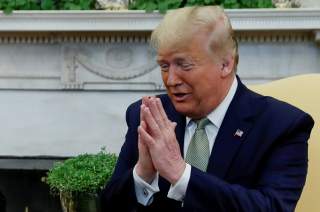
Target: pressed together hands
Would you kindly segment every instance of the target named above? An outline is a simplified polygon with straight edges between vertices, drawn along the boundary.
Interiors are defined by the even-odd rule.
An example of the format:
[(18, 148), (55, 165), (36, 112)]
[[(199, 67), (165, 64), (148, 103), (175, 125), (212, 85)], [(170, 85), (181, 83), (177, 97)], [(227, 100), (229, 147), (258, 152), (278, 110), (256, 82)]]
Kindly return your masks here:
[(138, 142), (139, 158), (136, 167), (136, 171), (139, 177), (145, 180), (146, 182), (151, 183), (155, 177), (157, 172), (161, 176), (167, 180), (173, 185), (179, 180), (184, 171), (186, 164), (183, 158), (182, 158), (179, 145), (177, 141), (175, 131), (176, 123), (169, 120), (165, 112), (160, 99), (155, 97), (143, 97), (142, 100), (140, 115), (140, 125), (138, 128)]

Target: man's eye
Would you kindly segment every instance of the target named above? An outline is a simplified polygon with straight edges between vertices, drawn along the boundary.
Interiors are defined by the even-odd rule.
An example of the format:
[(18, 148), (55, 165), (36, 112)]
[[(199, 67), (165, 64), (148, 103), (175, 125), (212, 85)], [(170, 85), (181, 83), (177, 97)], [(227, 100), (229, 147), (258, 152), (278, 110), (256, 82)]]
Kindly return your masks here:
[(161, 71), (168, 71), (169, 67), (169, 65), (167, 64), (160, 64), (160, 67)]
[(194, 66), (192, 64), (188, 63), (184, 63), (180, 64), (180, 67), (184, 70), (189, 70)]

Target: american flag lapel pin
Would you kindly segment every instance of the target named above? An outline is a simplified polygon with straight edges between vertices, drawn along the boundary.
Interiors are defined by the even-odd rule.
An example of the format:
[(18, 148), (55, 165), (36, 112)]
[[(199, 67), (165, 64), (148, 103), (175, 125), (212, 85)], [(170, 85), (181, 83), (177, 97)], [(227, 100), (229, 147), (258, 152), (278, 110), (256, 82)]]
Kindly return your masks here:
[(244, 132), (241, 130), (239, 129), (238, 128), (234, 134), (235, 137), (237, 137), (241, 138)]

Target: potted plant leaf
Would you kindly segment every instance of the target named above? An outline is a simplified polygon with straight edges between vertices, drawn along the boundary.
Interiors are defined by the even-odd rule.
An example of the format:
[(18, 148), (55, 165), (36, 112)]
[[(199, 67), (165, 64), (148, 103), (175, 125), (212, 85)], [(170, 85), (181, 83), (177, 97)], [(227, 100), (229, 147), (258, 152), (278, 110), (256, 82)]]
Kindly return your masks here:
[(60, 195), (60, 199), (63, 211), (66, 212), (93, 212), (100, 211), (100, 207), (98, 198), (98, 194), (105, 185), (113, 173), (117, 158), (118, 157), (114, 154), (107, 153), (104, 149), (96, 154), (82, 154), (64, 161), (56, 163), (52, 169), (48, 173), (44, 180), (49, 186), (51, 192), (55, 195)]

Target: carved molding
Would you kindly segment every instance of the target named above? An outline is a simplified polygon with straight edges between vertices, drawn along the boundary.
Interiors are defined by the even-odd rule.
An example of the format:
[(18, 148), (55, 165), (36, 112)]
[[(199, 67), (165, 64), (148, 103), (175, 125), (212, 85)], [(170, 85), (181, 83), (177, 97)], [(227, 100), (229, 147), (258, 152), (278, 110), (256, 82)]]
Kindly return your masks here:
[(82, 89), (83, 87), (83, 83), (78, 81), (76, 75), (76, 69), (78, 68), (75, 61), (75, 54), (73, 50), (68, 48), (65, 48), (62, 53), (63, 53), (64, 57), (64, 64), (61, 80), (62, 80), (62, 84), (64, 89)]
[[(157, 67), (156, 61), (156, 57), (155, 53), (151, 49), (147, 49), (148, 52), (145, 61), (146, 62), (143, 66), (135, 67), (130, 68), (130, 65), (134, 59), (134, 52), (130, 47), (126, 47), (126, 49), (122, 48), (112, 49), (107, 49), (108, 58), (112, 58), (107, 60), (106, 67), (99, 64), (95, 64), (86, 56), (82, 54), (77, 54), (75, 58), (80, 64), (86, 68), (86, 70), (103, 78), (113, 80), (128, 80), (143, 76), (143, 75), (147, 74), (153, 70)], [(111, 60), (115, 60), (112, 63)], [(118, 57), (118, 59), (114, 59)]]
[[(133, 44), (138, 43), (148, 45), (150, 33), (145, 34), (133, 33), (124, 35), (120, 33), (119, 34), (99, 33), (90, 34), (84, 33), (73, 34), (65, 33), (60, 34), (56, 32), (54, 35), (50, 34), (14, 34), (10, 33), (8, 34), (0, 34), (0, 44), (48, 44), (46, 45), (55, 44), (63, 44), (67, 43), (80, 44), (112, 44), (116, 43), (121, 44)], [(261, 31), (263, 30), (255, 31), (236, 31), (236, 36), (239, 42), (299, 42), (314, 41), (318, 42), (318, 35), (320, 30), (308, 31)]]
[[(80, 11), (15, 11), (10, 15), (5, 15), (0, 13), (0, 43), (42, 43), (46, 44), (71, 42), (72, 43), (96, 43), (121, 42), (146, 42), (151, 31), (157, 26), (163, 15), (156, 13), (146, 13), (143, 11)], [(288, 32), (292, 31), (309, 33), (316, 30), (320, 30), (320, 8), (300, 8), (298, 9), (239, 9), (225, 10), (230, 18), (235, 31), (241, 33), (243, 38), (243, 32), (273, 32)], [(296, 38), (287, 34), (285, 40), (291, 40)], [(273, 35), (263, 39), (275, 40)], [(297, 41), (302, 37), (298, 36)], [(246, 40), (251, 38), (247, 36)], [(77, 32), (81, 32), (80, 36)]]
[(78, 33), (45, 33), (41, 32), (33, 33), (24, 33), (18, 32), (14, 33), (10, 32), (11, 33), (0, 33), (0, 44), (45, 44), (68, 43), (84, 43), (91, 44), (114, 43), (147, 43), (149, 39), (149, 33), (132, 33), (128, 34), (118, 33), (88, 33), (84, 32)]
[(239, 42), (251, 42), (256, 43), (277, 42), (281, 43), (292, 42), (296, 42), (294, 43), (303, 42), (313, 42), (315, 38), (312, 32), (291, 31), (274, 31), (272, 32), (268, 31), (264, 31), (246, 32), (248, 31), (243, 32), (239, 31), (241, 32), (236, 32), (236, 36)]
[(238, 31), (268, 30), (281, 30), (279, 31), (288, 30), (305, 30), (320, 29), (320, 8), (291, 8), (289, 9), (250, 9), (230, 10), (226, 10), (231, 20), (233, 28)]
[[(129, 89), (125, 86), (129, 84), (132, 90), (132, 84), (150, 84), (155, 89), (159, 89), (158, 83), (151, 80), (143, 79), (137, 81), (131, 81), (147, 75), (157, 68), (156, 57), (156, 53), (152, 49), (147, 47), (147, 45), (140, 45), (140, 49), (137, 49), (137, 46), (118, 43), (120, 44), (108, 45), (97, 47), (84, 47), (80, 48), (74, 47), (65, 47), (63, 52), (64, 56), (64, 70), (62, 76), (63, 89), (84, 89), (85, 84), (113, 84), (123, 85), (123, 89)], [(92, 79), (88, 76), (84, 77), (82, 75), (86, 72), (95, 75), (99, 79)], [(95, 49), (94, 53), (90, 52), (90, 49)], [(144, 61), (140, 61), (142, 57)]]

